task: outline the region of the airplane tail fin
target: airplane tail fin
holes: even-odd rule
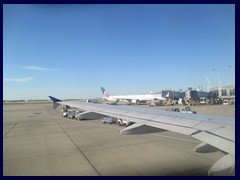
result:
[[[53,109],[56,109],[60,104],[57,102],[62,102],[62,101],[54,97],[50,96],[49,97],[53,102]]]
[[[103,97],[109,97],[110,95],[102,86],[101,88],[103,95]]]

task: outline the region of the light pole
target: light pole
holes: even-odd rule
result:
[[[220,79],[219,72],[217,72],[218,76],[218,96],[221,97],[222,95],[222,93],[221,88],[222,90],[221,85],[222,87]],[[214,67],[212,70],[215,71]]]
[[[208,84],[207,89],[208,92],[212,91],[211,90],[211,82],[209,78],[205,75],[203,75],[206,79]]]
[[[233,66],[229,65],[228,64],[229,74],[230,72],[232,76],[233,74],[232,73],[236,72],[234,70],[236,69],[231,67]],[[235,77],[233,82],[228,82],[228,83],[236,85],[235,84]]]

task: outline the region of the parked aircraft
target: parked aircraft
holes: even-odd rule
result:
[[[208,175],[224,175],[222,176],[231,175],[235,175],[235,118],[213,116],[193,114],[179,113],[147,108],[141,108],[125,106],[118,106],[98,104],[91,103],[87,103],[76,101],[62,101],[49,95],[49,97],[53,102],[54,108],[61,104],[81,109],[86,111],[86,113],[94,113],[101,114],[106,116],[124,119],[136,123],[121,130],[121,134],[133,134],[140,131],[146,132],[149,127],[153,127],[167,130],[191,136],[203,142],[195,147],[194,151],[201,153],[220,151],[224,152],[226,155],[217,161],[208,171]]]
[[[150,101],[157,100],[161,100],[165,101],[166,99],[161,96],[161,94],[151,94],[135,95],[124,95],[112,96],[107,92],[105,88],[101,87],[101,88],[103,95],[103,99],[107,99],[109,101],[114,101],[116,102],[121,101],[125,101],[136,104],[138,103]]]

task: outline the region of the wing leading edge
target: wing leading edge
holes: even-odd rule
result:
[[[60,104],[69,106],[104,115],[119,118],[125,119],[129,121],[135,122],[140,125],[148,126],[158,128],[175,132],[191,136],[201,141],[205,142],[205,144],[195,148],[195,151],[200,152],[211,152],[213,149],[208,147],[214,147],[229,154],[226,158],[225,156],[214,164],[212,168],[209,171],[209,175],[222,175],[223,172],[226,175],[231,175],[235,174],[235,119],[233,118],[212,116],[191,114],[186,114],[182,113],[151,109],[143,108],[132,107],[122,106],[116,106],[103,104],[99,104],[87,103],[76,101],[60,101],[60,100],[49,95],[49,98],[53,100],[54,104]],[[136,128],[136,126],[130,126],[126,128],[121,130],[122,135],[123,134],[131,132],[131,128]],[[228,164],[228,166],[223,168],[222,163]]]

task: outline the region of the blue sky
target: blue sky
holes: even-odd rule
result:
[[[218,73],[222,85],[235,85],[235,6],[230,4],[220,5],[132,5],[26,5],[10,5],[3,5],[3,99],[47,99],[48,95],[64,98],[93,98],[101,96],[100,86],[105,87],[111,95],[128,94],[139,94],[152,92],[158,92],[164,89],[187,89],[187,87],[199,88],[200,87],[207,88],[206,76],[209,78],[212,86],[218,86]]]

